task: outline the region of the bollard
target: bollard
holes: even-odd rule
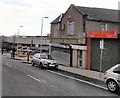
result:
[[[27,52],[27,61],[29,61],[29,52]]]

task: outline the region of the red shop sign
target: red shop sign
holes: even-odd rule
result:
[[[101,31],[91,32],[87,32],[87,38],[118,38],[118,32],[116,30],[113,30],[109,31]]]

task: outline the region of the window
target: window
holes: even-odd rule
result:
[[[113,71],[115,73],[116,73],[120,74],[120,66],[116,67]]]
[[[56,24],[54,27],[54,35],[52,36],[57,37],[58,37],[59,25],[60,24]]]
[[[61,31],[64,31],[65,29],[65,24],[61,24]]]
[[[81,67],[82,67],[82,50],[78,50],[78,66]]]
[[[107,24],[101,24],[101,31],[107,31]]]
[[[55,30],[58,30],[58,25],[56,25],[55,28]]]
[[[35,54],[34,57],[37,58],[38,58],[38,55],[40,54]]]
[[[60,24],[56,24],[54,28],[55,32],[56,31],[60,30]]]
[[[74,21],[72,20],[73,21],[68,21],[67,28],[67,34],[70,35],[74,35]]]

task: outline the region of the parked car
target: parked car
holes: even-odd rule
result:
[[[114,92],[119,92],[120,88],[120,64],[118,64],[114,66],[105,72],[105,76],[104,79],[105,77],[105,82],[109,91]]]
[[[39,66],[41,69],[45,67],[48,68],[53,68],[57,69],[58,68],[58,64],[57,64],[56,60],[55,60],[49,55],[45,53],[36,53],[32,58],[31,63],[32,61],[32,66],[36,65],[40,65]]]

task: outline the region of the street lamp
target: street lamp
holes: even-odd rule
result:
[[[18,26],[18,37],[19,35],[19,28],[24,26]]]
[[[24,26],[21,26],[23,25],[19,26],[18,27],[18,39],[19,37],[19,28]],[[18,47],[19,45],[17,41],[17,43],[17,55],[18,53]]]
[[[43,22],[44,18],[49,18],[47,17],[43,17],[41,23],[41,40],[40,49],[40,53],[42,53],[42,39],[43,27]]]

